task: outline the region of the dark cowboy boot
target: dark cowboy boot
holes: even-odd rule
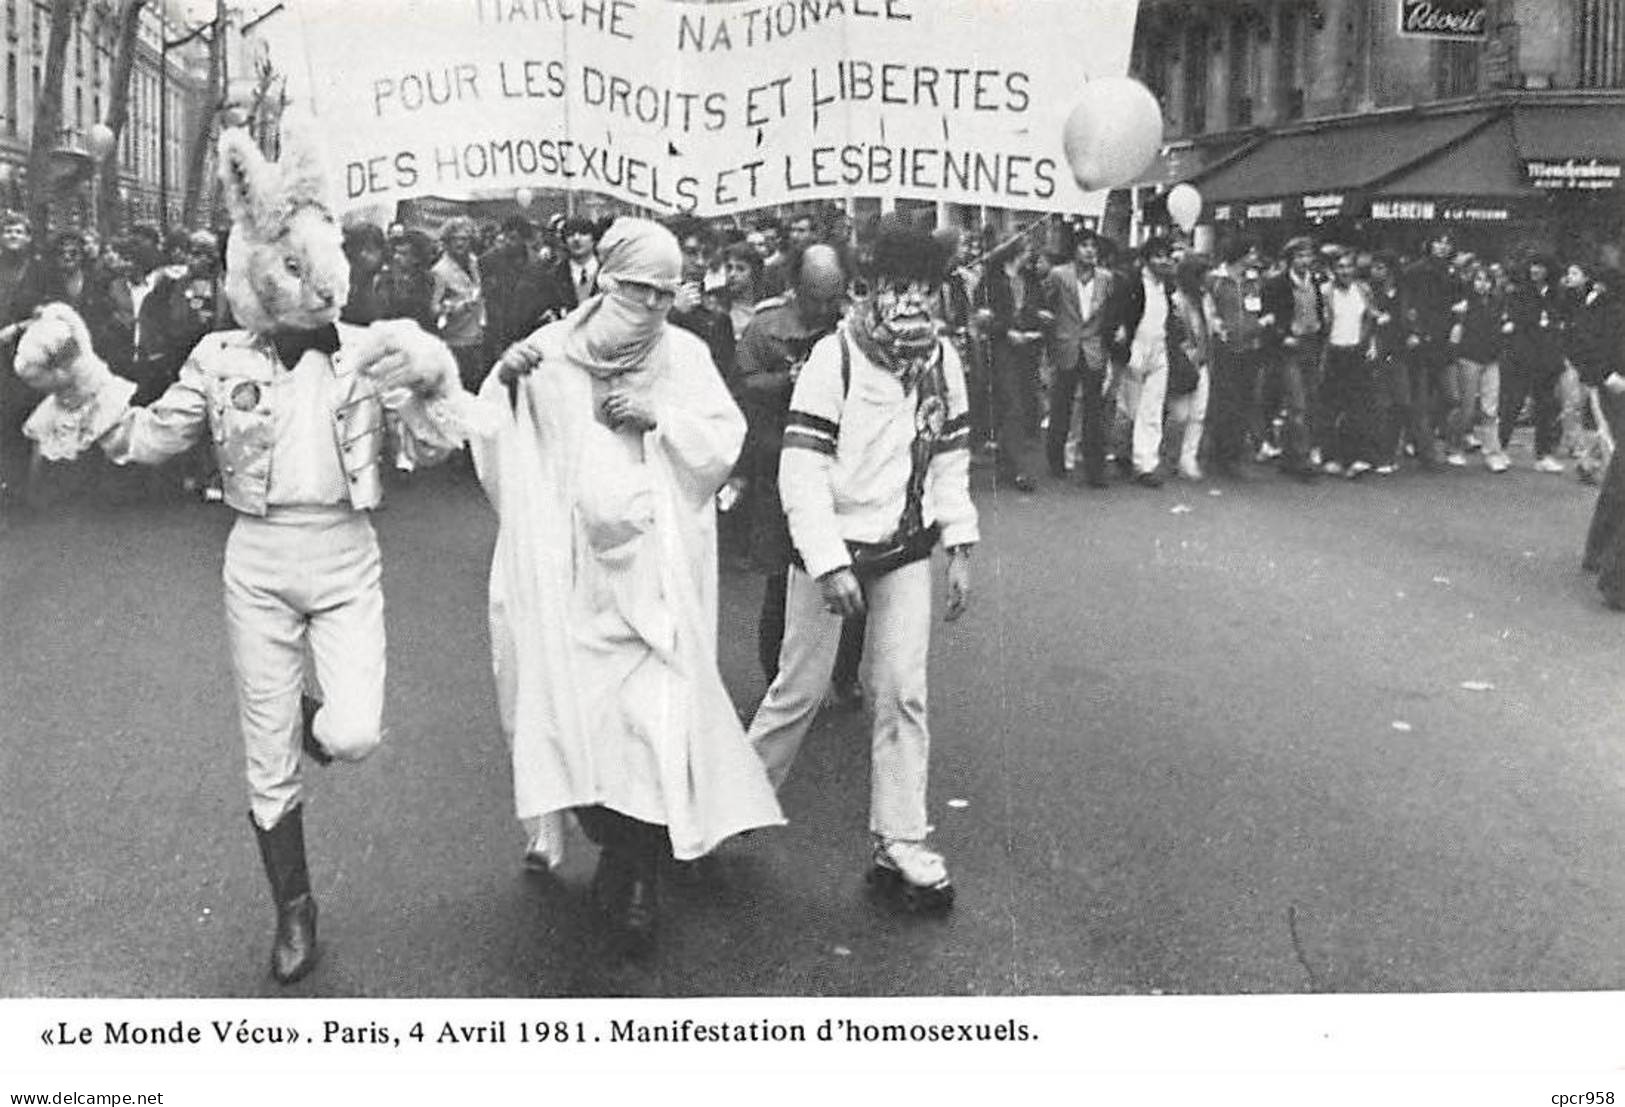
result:
[[[664,863],[670,859],[669,837],[664,827],[629,820],[629,873],[623,908],[616,922],[626,950],[631,956],[643,956],[653,951],[659,922],[660,908],[659,874]]]
[[[322,705],[322,701],[301,692],[301,744],[304,752],[321,767],[331,763],[333,759],[331,754],[321,747],[314,734],[314,717]]]
[[[261,829],[252,819],[264,867],[272,890],[277,916],[276,931],[271,960],[273,977],[281,984],[291,983],[307,975],[316,964],[318,953],[316,934],[317,907],[309,886],[302,821],[302,806],[295,806],[270,830]]]
[[[658,877],[662,860],[670,854],[665,828],[644,823],[601,806],[577,809],[577,819],[585,834],[600,847],[600,855],[592,886],[593,901],[610,924],[612,942],[622,955],[637,957],[651,952],[658,924],[659,906]]]

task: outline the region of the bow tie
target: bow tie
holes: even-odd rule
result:
[[[269,336],[282,363],[290,370],[294,368],[307,350],[313,349],[330,356],[340,348],[339,336],[335,325],[329,324],[312,330],[275,333]]]

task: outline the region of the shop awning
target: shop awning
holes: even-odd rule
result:
[[[1520,105],[1513,110],[1512,120],[1517,162],[1526,181],[1542,191],[1563,190],[1610,190],[1620,188],[1625,169],[1625,106],[1615,105]]]
[[[1524,158],[1551,158],[1590,157],[1618,159],[1625,155],[1625,106],[1617,104],[1562,106],[1556,105],[1518,105],[1512,112],[1518,150]]]
[[[1195,183],[1210,204],[1230,204],[1274,198],[1347,193],[1363,189],[1392,176],[1458,142],[1489,123],[1495,116],[1487,111],[1431,116],[1392,116],[1272,136],[1256,148],[1200,177]]]
[[[1164,147],[1150,165],[1134,180],[1124,187],[1135,189],[1139,188],[1166,187],[1189,180],[1236,157],[1239,153],[1261,142],[1260,138],[1253,136],[1218,142],[1211,142],[1198,145],[1188,143]]]
[[[1492,198],[1515,201],[1538,197],[1542,192],[1529,185],[1519,163],[1512,116],[1504,114],[1454,145],[1441,150],[1371,187],[1368,194],[1373,197],[1467,197]]]

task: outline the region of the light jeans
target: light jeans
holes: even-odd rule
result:
[[[1572,364],[1565,362],[1565,367],[1557,382],[1559,413],[1563,447],[1573,456],[1578,456],[1587,444],[1584,422],[1587,403],[1586,391],[1577,370]]]
[[[1183,425],[1178,463],[1181,473],[1189,475],[1200,471],[1198,461],[1203,437],[1205,418],[1209,402],[1211,379],[1209,369],[1205,366],[1200,369],[1197,387],[1190,392],[1173,396],[1168,402],[1168,418]]]
[[[379,548],[368,516],[346,509],[275,509],[267,518],[239,515],[227,543],[223,574],[228,635],[237,684],[254,822],[268,831],[301,800],[301,691],[311,675],[324,703],[312,725],[317,742],[338,760],[360,760],[381,743],[385,668],[385,636]]]
[[[931,561],[927,559],[911,563],[868,582],[865,588],[868,616],[861,678],[873,701],[870,831],[887,839],[923,841],[928,831],[926,802],[929,748],[927,721],[927,664],[931,623]],[[776,790],[783,784],[828,688],[844,620],[826,608],[818,582],[800,568],[791,568],[787,597],[786,625],[778,673],[750,724],[749,736]]]
[[[1486,461],[1504,456],[1499,434],[1500,367],[1498,362],[1479,362],[1459,356],[1452,365],[1454,405],[1450,413],[1448,433],[1450,451],[1460,452],[1465,449],[1467,433],[1471,430],[1477,435]]]

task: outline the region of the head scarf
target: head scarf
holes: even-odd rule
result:
[[[925,374],[934,368],[940,355],[940,346],[934,323],[927,317],[898,318],[889,314],[878,301],[879,297],[872,293],[856,302],[848,317],[848,329],[857,345],[871,361],[895,375],[907,392]]]
[[[590,298],[573,313],[564,348],[568,356],[594,376],[604,380],[644,368],[653,362],[665,339],[667,307],[649,307],[616,293],[621,282],[634,282],[672,292],[681,285],[682,255],[678,241],[666,228],[647,220],[623,217],[609,227],[597,245],[600,293]]]

